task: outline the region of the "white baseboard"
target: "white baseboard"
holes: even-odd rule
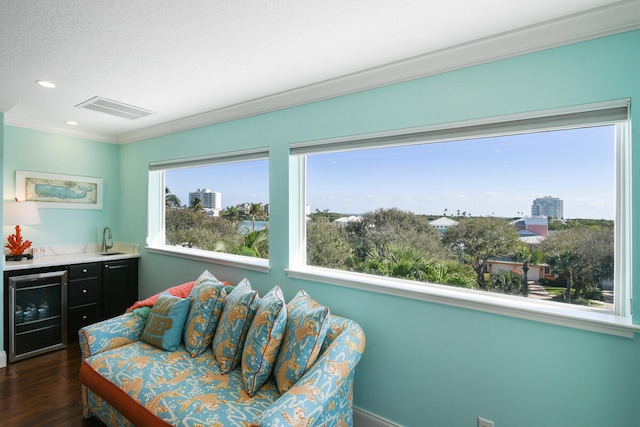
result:
[[[6,367],[7,363],[7,359],[6,352],[4,351],[0,351],[0,368],[2,368]]]
[[[358,408],[353,408],[354,427],[402,427],[399,425],[391,422],[387,420],[377,416]]]

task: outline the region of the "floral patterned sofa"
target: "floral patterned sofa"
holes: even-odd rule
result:
[[[336,316],[301,290],[287,305],[278,286],[260,298],[245,279],[233,288],[226,287],[206,271],[191,285],[188,297],[180,298],[177,289],[186,294],[184,285],[155,296],[147,306],[136,308],[122,315],[81,329],[79,335],[83,360],[80,371],[84,416],[88,418],[94,415],[109,426],[162,426],[213,427],[240,426],[352,426],[352,390],[355,368],[365,348],[365,336],[360,326],[354,321]]]

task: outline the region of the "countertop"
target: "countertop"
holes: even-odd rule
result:
[[[114,254],[101,255],[99,245],[92,244],[88,245],[58,246],[45,247],[45,257],[37,257],[29,260],[25,259],[21,261],[4,261],[4,271],[12,271],[36,268],[49,267],[82,263],[100,262],[134,258],[139,258],[140,256],[138,245],[127,243],[116,243],[106,252]]]

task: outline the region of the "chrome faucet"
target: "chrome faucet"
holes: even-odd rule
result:
[[[103,253],[105,253],[114,246],[112,242],[109,246],[107,243],[106,239],[112,239],[112,233],[110,227],[105,227],[103,231],[103,235],[101,251]],[[106,237],[106,233],[108,230],[108,237]]]

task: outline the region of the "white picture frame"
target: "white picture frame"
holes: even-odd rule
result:
[[[24,171],[16,171],[15,193],[18,200],[35,202],[39,208],[86,209],[102,209],[103,191],[103,182],[101,178],[45,173]]]

